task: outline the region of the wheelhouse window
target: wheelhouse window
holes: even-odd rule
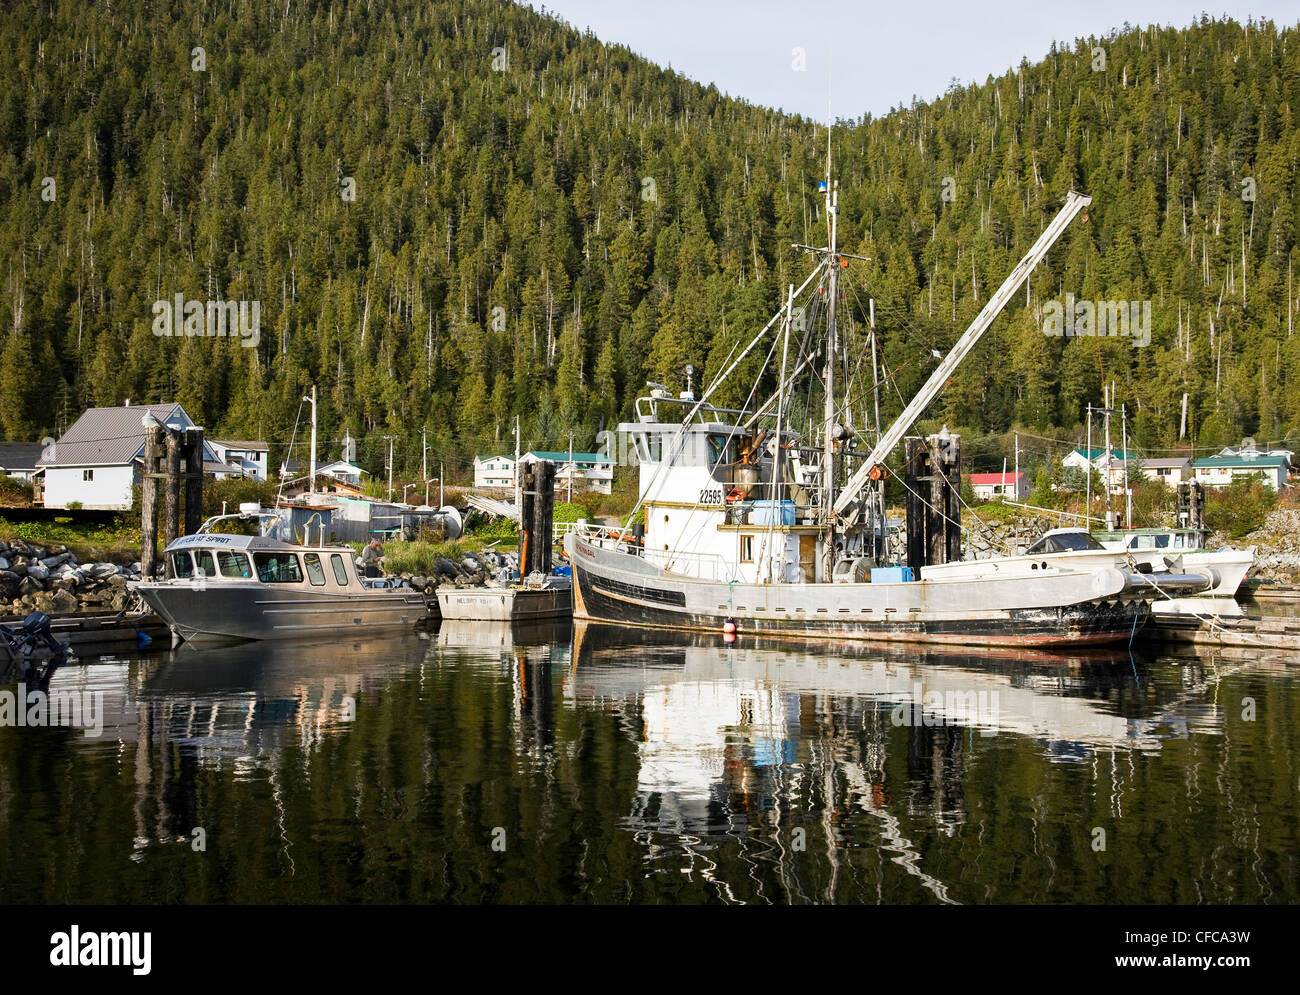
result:
[[[755,537],[752,535],[742,535],[740,538],[740,562],[745,563],[750,563],[754,562],[754,541]]]
[[[735,462],[732,453],[731,437],[723,434],[711,434],[707,436],[708,450],[708,464],[710,471],[720,464]]]
[[[303,579],[302,571],[296,553],[256,552],[253,557],[259,580],[264,583],[301,583]]]
[[[1079,531],[1061,533],[1045,536],[1027,549],[1027,554],[1052,553],[1091,550],[1104,550],[1103,546],[1095,540],[1086,532]]]
[[[189,553],[185,551],[180,551],[171,553],[173,574],[177,579],[188,579],[193,573],[193,563]]]
[[[314,586],[323,586],[327,583],[323,567],[318,554],[314,553],[304,554],[304,563],[310,583]]]
[[[341,554],[331,554],[331,565],[335,579],[339,586],[346,587],[349,582],[346,567]]]
[[[196,565],[205,577],[215,577],[217,573],[212,553],[210,550],[201,550],[195,552]]]
[[[229,550],[219,550],[216,555],[221,576],[230,578],[245,579],[251,578],[252,573],[245,553]]]

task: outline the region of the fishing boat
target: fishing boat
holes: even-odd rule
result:
[[[211,526],[218,520],[249,516],[244,514],[210,518],[195,534],[178,538],[165,548],[169,579],[134,583],[134,589],[167,624],[175,641],[300,639],[359,634],[412,627],[430,614],[424,595],[408,587],[392,588],[367,583],[358,572],[355,553],[349,546],[324,545],[304,546],[267,535],[239,535],[211,532]]]
[[[1241,549],[1233,547],[1209,548],[1206,543],[1211,533],[1207,528],[1140,528],[1106,532],[1093,532],[1091,536],[1107,550],[1120,551],[1138,563],[1149,563],[1157,570],[1163,564],[1180,563],[1183,569],[1196,572],[1213,571],[1217,579],[1215,584],[1203,593],[1205,597],[1233,598],[1254,564],[1256,547],[1252,546]]]
[[[1131,639],[1159,594],[1144,574],[1112,565],[1068,565],[1025,556],[963,576],[963,564],[941,563],[904,568],[889,547],[884,491],[885,461],[1075,216],[1092,201],[1071,191],[1063,207],[888,429],[876,415],[874,441],[853,426],[852,411],[836,391],[837,377],[851,367],[837,339],[838,276],[856,257],[837,248],[837,190],[829,176],[823,185],[829,238],[826,247],[795,246],[817,262],[800,288],[789,287],[784,307],[731,360],[697,400],[690,387],[677,396],[659,383],[636,402],[636,420],[619,426],[636,448],[644,524],[615,529],[582,523],[564,539],[573,570],[575,618],[645,626],[975,645],[1074,646]],[[709,403],[718,388],[774,330],[784,341],[771,343],[769,357],[781,356],[776,392],[764,402],[728,410]],[[806,443],[789,421],[793,385],[820,355],[823,410],[816,438]],[[826,338],[819,349],[809,324],[791,362],[791,335],[806,292],[816,313],[825,315]],[[1206,589],[1208,577],[1169,573],[1169,589],[1185,595]],[[946,440],[936,435],[922,444],[942,448]],[[874,321],[871,334],[873,380],[876,372]]]

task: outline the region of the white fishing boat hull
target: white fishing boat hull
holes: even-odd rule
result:
[[[719,631],[730,621],[742,632],[984,646],[1076,646],[1128,640],[1149,616],[1150,584],[1141,576],[1110,567],[1087,572],[1055,569],[1037,571],[1005,569],[1002,576],[881,583],[760,584],[711,581],[666,571],[621,547],[576,531],[566,537],[565,548],[574,570],[574,618],[628,625]],[[1187,584],[1194,591],[1205,585]]]

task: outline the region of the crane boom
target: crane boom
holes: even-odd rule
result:
[[[858,493],[870,478],[872,470],[880,465],[937,395],[960,364],[1077,214],[1092,202],[1089,196],[1072,191],[1067,196],[1064,206],[962,335],[922,388],[878,441],[868,457],[844,486],[834,504],[835,514],[842,515],[857,499]]]

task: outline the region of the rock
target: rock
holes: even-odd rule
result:
[[[28,577],[42,582],[48,579],[50,575],[49,570],[42,561],[38,560],[29,564],[27,571]]]
[[[82,567],[83,572],[88,576],[100,579],[105,579],[113,576],[119,573],[119,569],[115,564],[109,563],[94,563],[87,564]]]
[[[22,578],[11,570],[0,570],[0,600],[11,601],[19,595]]]
[[[2,555],[0,555],[0,570],[8,571],[10,567],[10,563],[8,559]]]
[[[23,576],[18,589],[21,596],[26,596],[33,595],[42,591],[41,583],[29,576]]]
[[[64,590],[58,590],[49,596],[52,611],[58,613],[67,613],[75,611],[78,607],[78,601],[72,594]]]
[[[65,564],[70,557],[70,554],[65,552],[45,557],[41,561],[42,565],[48,569],[52,570]]]
[[[21,561],[15,561],[9,568],[9,570],[19,577],[25,577],[28,569],[26,564]]]

